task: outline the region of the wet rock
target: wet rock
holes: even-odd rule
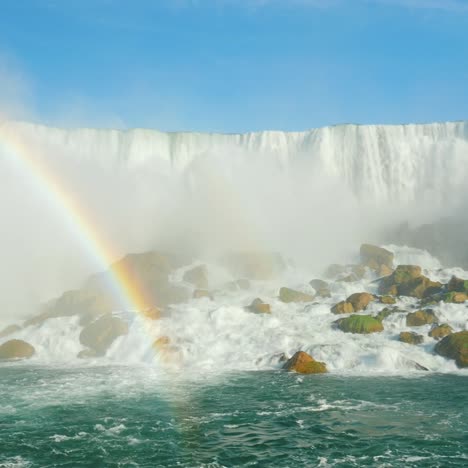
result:
[[[434,338],[434,339],[439,340],[453,333],[453,330],[451,326],[447,324],[439,324],[441,325],[436,325],[432,327],[428,334],[428,336]]]
[[[404,331],[399,334],[399,341],[409,344],[413,345],[417,345],[423,343],[424,339],[424,337],[423,336],[413,332]]]
[[[354,311],[355,312],[357,312],[366,309],[370,302],[374,301],[374,296],[371,294],[364,292],[360,293],[357,293],[353,294],[346,299],[346,302],[351,303]]]
[[[281,255],[275,252],[261,252],[248,251],[244,252],[233,252],[225,256],[221,261],[231,273],[233,276],[238,277],[256,280],[268,280],[276,278],[283,272],[286,267],[286,263]]]
[[[451,334],[443,338],[435,347],[435,352],[441,356],[455,360],[458,367],[463,368],[468,367],[468,331],[463,331]]]
[[[380,265],[379,269],[378,269],[377,273],[379,277],[383,277],[391,275],[393,273],[393,269],[390,268],[386,265]]]
[[[458,304],[466,302],[468,299],[468,294],[461,292],[452,291],[442,295],[442,300],[447,303],[453,303]]]
[[[82,345],[93,350],[100,356],[104,354],[117,337],[128,334],[128,327],[127,323],[117,317],[113,317],[112,315],[106,315],[87,325],[82,331],[79,338]]]
[[[21,330],[21,327],[15,324],[5,327],[1,332],[0,330],[0,338],[2,338],[9,335],[19,331]]]
[[[315,297],[309,294],[286,287],[282,287],[279,292],[279,299],[283,302],[287,303],[296,302],[312,302]]]
[[[334,314],[349,314],[354,312],[354,309],[352,304],[348,302],[344,301],[341,301],[333,306],[330,311]]]
[[[207,298],[211,300],[213,299],[212,295],[211,294],[208,290],[202,289],[195,289],[193,293],[193,297],[194,299]]]
[[[367,334],[379,332],[383,331],[384,328],[381,321],[369,315],[352,315],[352,316],[340,319],[335,322],[337,328],[346,333],[361,334]]]
[[[259,298],[257,298],[253,300],[253,302],[246,308],[250,311],[254,313],[261,314],[269,314],[271,313],[271,309],[270,305],[264,302]]]
[[[452,276],[452,277],[447,285],[447,288],[449,292],[456,292],[467,293],[468,295],[468,280],[461,279],[455,276]]]
[[[432,324],[437,322],[437,318],[433,310],[429,309],[424,310],[419,310],[415,312],[407,314],[406,319],[406,326],[422,326],[428,324]]]
[[[183,280],[193,285],[199,289],[206,289],[209,287],[207,273],[207,269],[205,265],[199,265],[185,272],[183,276]]]
[[[385,308],[378,312],[375,317],[378,320],[382,321],[386,318],[393,314],[402,312],[404,312],[396,307],[392,308]]]
[[[22,340],[14,339],[6,342],[0,345],[0,360],[17,359],[24,359],[31,358],[35,353],[34,347],[30,344]]]
[[[312,279],[309,284],[318,292],[320,290],[325,289],[329,289],[329,285],[328,282],[325,281],[320,279]]]
[[[386,249],[374,245],[368,244],[361,244],[360,251],[361,263],[366,266],[375,271],[380,271],[382,266],[385,266],[390,272],[393,267],[394,254]]]
[[[325,363],[321,362],[315,361],[312,356],[302,351],[298,351],[284,364],[283,369],[303,374],[308,374],[327,373],[327,369]]]
[[[387,295],[379,297],[379,302],[383,304],[388,304],[386,305],[394,304],[396,303],[396,299],[394,297]]]

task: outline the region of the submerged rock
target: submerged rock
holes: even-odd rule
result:
[[[342,331],[346,333],[361,334],[368,334],[373,333],[380,332],[384,330],[384,328],[381,321],[369,315],[352,315],[352,316],[340,319],[335,322],[336,326]]]
[[[259,298],[257,298],[253,300],[253,302],[246,308],[250,311],[254,313],[263,314],[269,314],[271,313],[271,309],[270,304],[265,303]]]
[[[302,351],[298,351],[284,364],[283,369],[303,374],[308,374],[327,373],[326,363],[315,361],[313,357],[306,353]]]
[[[128,333],[128,324],[119,318],[110,315],[106,315],[87,325],[82,331],[79,338],[82,345],[94,351],[97,356],[104,355],[115,339]]]
[[[394,254],[386,249],[370,244],[362,244],[360,248],[360,255],[362,264],[377,272],[381,271],[382,267],[386,267],[388,272],[392,270],[393,264]]]
[[[409,344],[413,345],[417,345],[423,343],[424,339],[424,337],[414,332],[412,332],[404,331],[399,334],[399,341]]]
[[[435,352],[441,356],[452,359],[454,359],[458,367],[463,368],[468,367],[468,331],[463,331],[451,334],[443,338],[435,347]]]
[[[17,339],[13,339],[6,342],[0,345],[0,360],[15,359],[26,359],[32,357],[35,353],[35,348],[30,344],[22,340]]]
[[[437,322],[437,317],[432,309],[427,309],[425,310],[419,310],[415,312],[407,314],[406,319],[406,326],[422,326],[428,324],[432,324]]]
[[[439,324],[441,325],[437,325],[433,326],[431,330],[429,331],[428,336],[433,338],[437,340],[439,340],[453,333],[453,330],[451,326],[447,324]]]
[[[209,286],[207,272],[207,267],[204,265],[199,265],[185,272],[183,276],[183,280],[193,285],[199,289],[208,289]]]
[[[287,303],[296,302],[312,302],[315,297],[309,294],[286,287],[282,287],[279,292],[279,299],[283,302]]]

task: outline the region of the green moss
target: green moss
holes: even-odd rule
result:
[[[338,328],[344,332],[347,333],[368,334],[383,331],[383,326],[380,320],[376,318],[369,315],[355,315],[341,319],[336,322]]]

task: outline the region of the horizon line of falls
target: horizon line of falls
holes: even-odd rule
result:
[[[331,263],[355,263],[360,242],[382,242],[430,239],[438,249],[457,228],[428,233],[397,229],[404,220],[412,224],[435,223],[441,218],[465,218],[468,168],[468,122],[417,125],[385,126],[344,125],[299,132],[272,131],[234,135],[191,133],[167,133],[150,130],[59,129],[23,122],[4,122],[0,124],[0,162],[1,180],[0,281],[4,292],[0,298],[0,322],[10,323],[37,314],[37,306],[71,289],[79,289],[90,275],[104,270],[103,257],[91,242],[95,235],[104,238],[114,261],[128,253],[156,250],[188,255],[195,260],[191,267],[201,262],[208,265],[211,286],[217,287],[240,278],[226,276],[216,259],[228,251],[277,251],[296,265],[274,282],[253,282],[249,290],[216,293],[213,302],[206,298],[194,299],[169,309],[176,318],[164,317],[161,323],[188,366],[206,369],[223,367],[235,369],[272,368],[272,357],[304,348],[328,364],[331,370],[414,369],[414,362],[404,358],[402,344],[395,341],[394,332],[404,328],[404,316],[388,317],[389,329],[375,337],[341,335],[333,329],[329,306],[350,294],[374,287],[369,276],[355,283],[333,283],[330,299],[312,308],[281,303],[277,298],[279,287],[286,286],[310,292],[309,280],[321,277],[324,267]],[[49,319],[39,326],[21,330],[16,335],[33,344],[40,358],[65,360],[75,358],[82,348],[79,341],[82,325],[75,316]],[[145,329],[133,316],[122,314],[131,321],[130,334],[117,339],[108,353],[116,359],[138,362],[147,358],[149,351],[140,341]],[[395,250],[400,262],[426,262],[427,274],[446,283],[449,272],[440,273],[438,261],[420,252]],[[419,347],[414,353],[419,364],[432,370],[455,369]],[[272,305],[272,317],[253,315],[243,308],[259,296]],[[466,321],[463,310],[452,314],[449,305],[441,310],[439,316],[460,330]],[[178,287],[185,287],[182,268],[170,274],[170,281]],[[448,242],[457,260],[464,245],[450,237]],[[413,307],[414,303],[403,300],[401,307]],[[83,232],[83,224],[90,225],[93,232]]]

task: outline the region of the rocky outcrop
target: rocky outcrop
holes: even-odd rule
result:
[[[451,334],[442,339],[435,347],[435,352],[444,357],[455,360],[458,367],[463,368],[468,367],[468,331],[463,331]]]
[[[94,351],[96,356],[100,356],[104,355],[115,339],[128,333],[128,327],[127,323],[117,317],[113,317],[112,315],[106,315],[87,325],[82,331],[79,338],[82,345]]]
[[[318,279],[313,279],[315,280],[311,280],[309,284],[313,287],[318,297],[326,298],[331,297],[331,293],[330,291],[329,284],[325,281]]]
[[[284,271],[286,264],[283,258],[279,253],[271,252],[261,252],[247,251],[245,252],[234,252],[227,255],[221,259],[222,264],[229,270],[234,277],[246,278],[256,280],[268,280],[276,278]]]
[[[422,275],[421,269],[419,266],[411,265],[399,265],[391,275],[380,280],[379,287],[379,294],[384,295],[416,297],[420,299],[442,291],[442,284],[438,282],[434,282]]]
[[[302,351],[298,351],[284,364],[283,369],[303,374],[308,374],[327,373],[327,369],[325,363],[316,361],[313,357],[306,353]]]
[[[312,302],[315,297],[309,294],[286,287],[282,287],[279,292],[279,299],[283,302],[287,303],[296,302]]]
[[[251,312],[259,314],[269,314],[271,313],[271,309],[270,304],[268,304],[263,301],[259,298],[257,298],[252,301],[252,303],[246,308]]]
[[[399,341],[409,344],[413,345],[417,345],[423,343],[424,339],[424,337],[423,336],[413,332],[404,331],[406,332],[401,332],[399,335]]]
[[[30,344],[22,340],[14,339],[6,342],[0,345],[0,360],[17,359],[24,359],[31,358],[35,353],[34,347]]]
[[[207,272],[207,267],[204,265],[200,265],[186,271],[183,276],[183,280],[193,285],[198,289],[208,289],[209,286]]]
[[[381,321],[369,315],[352,315],[352,316],[340,319],[335,322],[337,328],[346,333],[361,334],[367,334],[379,332],[383,331],[384,328]]]
[[[392,272],[394,255],[395,254],[385,249],[374,245],[368,244],[361,244],[360,251],[361,263],[376,272],[380,273],[385,272],[383,273]]]
[[[419,310],[415,312],[407,314],[406,319],[406,325],[414,327],[430,324],[436,323],[438,319],[433,310],[429,309]]]
[[[451,326],[447,324],[439,324],[441,325],[436,325],[432,327],[428,334],[428,336],[434,338],[434,339],[439,340],[453,333],[453,330]]]

